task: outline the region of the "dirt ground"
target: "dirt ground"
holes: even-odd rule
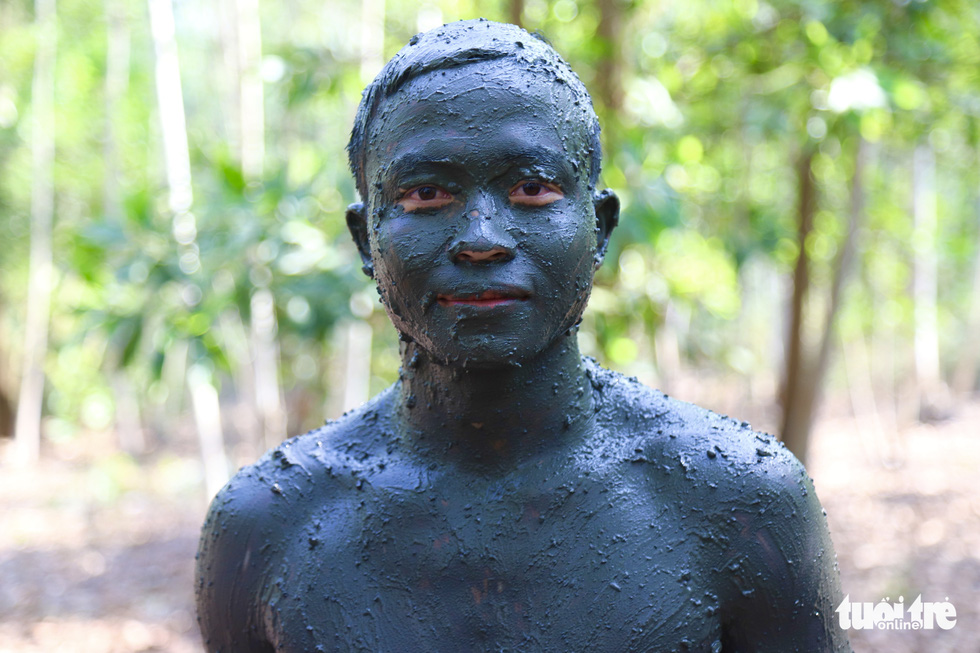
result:
[[[851,630],[851,643],[857,653],[980,653],[980,403],[961,409],[955,419],[935,425],[915,425],[889,437],[875,436],[875,429],[851,419],[823,421],[816,431],[808,467],[826,512],[839,561],[843,591],[854,601],[877,603],[886,598],[893,602],[903,596],[906,608],[921,594],[921,601],[947,601],[955,605],[957,621],[951,630]]]
[[[81,441],[51,446],[39,468],[28,471],[0,461],[0,653],[96,653],[201,652],[194,614],[192,580],[197,534],[206,507],[199,465],[193,457],[157,456],[142,462],[111,452],[111,444],[93,435]],[[828,516],[839,559],[844,592],[854,601],[871,602],[903,596],[907,606],[920,593],[923,601],[950,601],[956,608],[957,622],[953,630],[887,631],[850,631],[854,651],[898,653],[980,653],[980,404],[962,409],[955,419],[933,426],[913,426],[886,438],[853,419],[824,420],[817,429],[809,468]]]

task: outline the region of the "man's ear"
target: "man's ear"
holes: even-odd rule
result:
[[[362,260],[362,271],[368,276],[373,278],[374,274],[373,265],[370,249],[366,211],[364,204],[359,202],[359,203],[350,204],[347,209],[346,218],[347,225]]]
[[[606,189],[596,193],[593,199],[596,218],[597,247],[595,257],[595,267],[597,268],[601,265],[608,247],[609,239],[614,228],[618,225],[619,219],[620,203],[618,198],[612,190]]]

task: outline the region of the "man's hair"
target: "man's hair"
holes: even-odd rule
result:
[[[525,65],[529,71],[543,73],[553,78],[553,83],[567,86],[581,115],[581,120],[589,138],[589,179],[591,186],[596,184],[601,166],[600,128],[590,95],[581,81],[567,63],[543,37],[528,32],[517,26],[478,19],[452,23],[418,34],[389,61],[363,92],[347,148],[350,166],[362,201],[368,198],[365,167],[367,154],[366,143],[370,126],[383,100],[391,96],[412,80],[430,72],[458,67],[467,64],[513,58]]]

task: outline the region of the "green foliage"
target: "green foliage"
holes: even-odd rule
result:
[[[919,2],[774,2],[525,0],[523,22],[550,39],[592,90],[604,127],[604,182],[624,199],[622,223],[603,268],[582,330],[585,350],[623,369],[656,375],[664,372],[656,334],[677,330],[685,359],[701,365],[709,359],[738,374],[755,374],[776,364],[773,343],[741,330],[760,304],[743,273],[754,264],[786,279],[796,259],[797,158],[811,150],[819,204],[813,232],[805,243],[817,286],[827,286],[844,235],[857,139],[872,144],[856,283],[843,307],[841,334],[853,338],[876,330],[910,338],[909,280],[914,235],[910,215],[910,153],[920,142],[932,143],[941,173],[939,254],[945,329],[965,328],[957,307],[968,301],[978,241],[976,169],[980,112],[980,8],[966,0]],[[356,197],[343,149],[367,73],[360,56],[360,3],[261,2],[266,157],[262,175],[252,178],[239,163],[237,123],[228,99],[233,94],[218,4],[176,3],[177,33],[194,182],[193,245],[184,246],[167,205],[149,23],[143,1],[117,0],[129,43],[125,91],[107,116],[108,25],[102,1],[64,0],[58,3],[55,256],[58,273],[47,409],[58,418],[75,423],[92,394],[111,396],[108,379],[123,369],[143,400],[168,396],[167,361],[186,346],[190,362],[203,362],[231,387],[249,361],[237,338],[250,329],[252,297],[267,289],[274,296],[282,386],[322,398],[335,390],[329,382],[337,323],[365,318],[375,330],[372,388],[391,381],[397,364],[396,345],[346,233],[342,211]],[[0,10],[0,216],[0,309],[6,324],[0,350],[17,352],[16,327],[23,319],[30,204],[30,137],[34,36],[29,3],[7,3]],[[384,58],[395,53],[420,26],[479,15],[506,20],[511,4],[437,0],[424,6],[388,3],[379,40]],[[778,315],[781,296],[763,297]]]

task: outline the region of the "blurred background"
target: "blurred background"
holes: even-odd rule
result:
[[[269,447],[353,408],[397,378],[397,339],[348,239],[342,211],[356,199],[344,149],[362,88],[414,33],[449,21],[482,16],[542,31],[590,88],[603,126],[603,181],[623,199],[623,216],[580,331],[583,352],[646,383],[780,435],[807,466],[827,511],[850,600],[952,601],[959,619],[952,631],[851,631],[856,651],[980,651],[980,582],[980,173],[980,6],[970,0],[780,1],[736,0],[435,0],[418,3],[336,0],[4,0],[0,5],[0,651],[200,651],[193,604],[193,558],[207,502],[238,466],[252,462]]]

